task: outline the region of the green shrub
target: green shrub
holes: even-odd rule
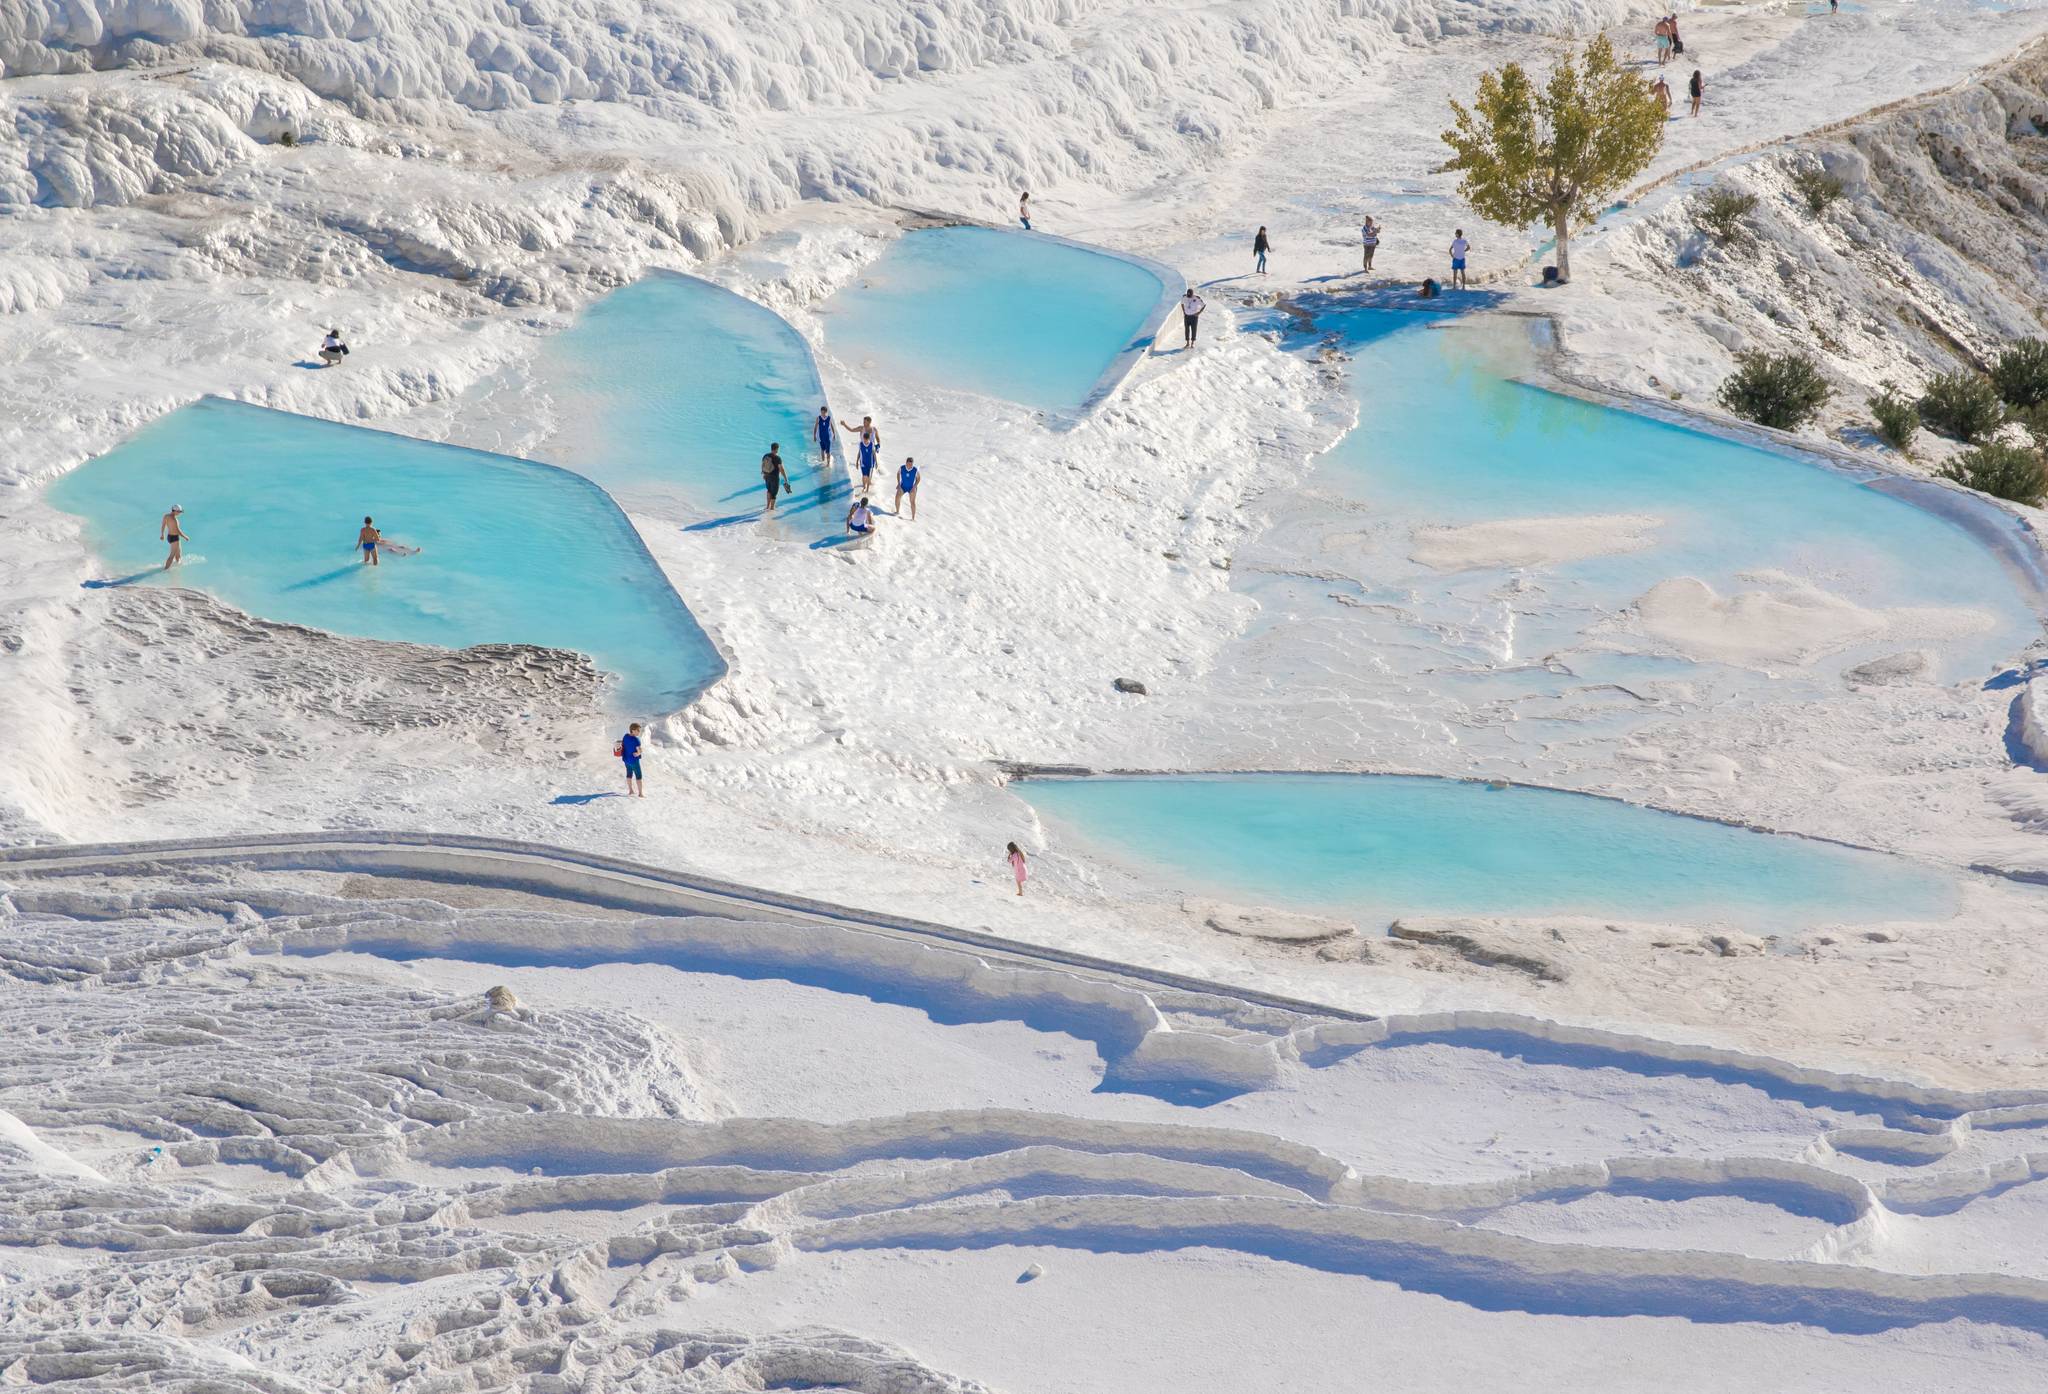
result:
[[[1771,354],[1755,351],[1738,354],[1736,371],[1723,383],[1718,393],[1720,403],[1730,412],[1769,427],[1791,431],[1811,420],[1827,402],[1832,391],[1811,359],[1799,353]]]
[[[1891,448],[1903,454],[1910,452],[1911,443],[1921,424],[1918,408],[1913,401],[1901,395],[1893,384],[1886,384],[1880,393],[1867,399],[1867,404],[1873,415],[1877,435]]]
[[[1976,490],[2001,498],[2038,507],[2048,495],[2048,461],[2038,449],[2002,442],[1993,442],[1969,451],[1944,467],[1940,474]]]
[[[1804,199],[1810,212],[1818,216],[1844,192],[1843,180],[1818,168],[1802,168],[1793,175],[1794,185]]]
[[[2015,410],[2009,413],[2009,419],[2020,425],[2028,434],[2037,449],[2048,452],[2048,401],[2029,408]]]
[[[1957,371],[1934,377],[1919,400],[1918,409],[1922,423],[1937,434],[1968,443],[1976,443],[1991,434],[2003,422],[2004,414],[1997,391],[1987,379],[1973,372]]]
[[[2002,352],[1990,373],[1991,381],[2000,398],[2010,406],[2024,411],[2048,403],[2048,342],[2038,338],[2018,340]]]
[[[1741,221],[1758,205],[1755,195],[1728,187],[1718,185],[1707,192],[1697,207],[1695,217],[1698,226],[1718,245],[1727,245],[1744,240],[1748,234]]]

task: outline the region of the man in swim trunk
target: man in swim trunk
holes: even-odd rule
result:
[[[770,451],[761,458],[761,472],[766,495],[764,514],[771,514],[775,512],[778,493],[789,493],[790,487],[783,461],[779,455],[779,443],[771,443]]]
[[[905,461],[899,469],[897,478],[894,510],[900,517],[905,497],[910,500],[910,519],[915,522],[917,490],[922,472],[914,465],[914,459],[907,456]]]
[[[819,454],[821,466],[829,465],[833,451],[834,423],[828,406],[821,405],[820,411],[814,423],[814,437]]]
[[[1469,248],[1469,244],[1461,228],[1456,230],[1449,249],[1451,264],[1451,285],[1461,289],[1466,288],[1466,261]]]
[[[167,570],[182,561],[181,545],[184,538],[181,525],[182,506],[174,504],[162,518],[160,524],[160,538],[169,544],[169,552],[163,569]]]
[[[621,738],[616,747],[616,753],[622,761],[626,777],[629,796],[644,797],[644,782],[642,777],[641,754],[642,750],[641,723],[635,722]]]
[[[379,565],[378,552],[382,534],[373,524],[372,517],[366,516],[363,527],[359,530],[358,543],[364,564]]]
[[[879,430],[873,425],[871,417],[864,416],[857,443],[857,463],[860,471],[863,494],[868,492],[873,474],[877,466],[880,440]]]
[[[867,535],[874,530],[874,518],[867,496],[863,493],[850,508],[846,524],[847,533],[858,535]]]

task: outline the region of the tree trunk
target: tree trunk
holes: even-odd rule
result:
[[[1558,271],[1558,284],[1564,284],[1570,282],[1569,253],[1569,211],[1557,211],[1552,213],[1555,241],[1556,263]]]

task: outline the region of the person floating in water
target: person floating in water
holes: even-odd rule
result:
[[[379,564],[378,557],[381,540],[381,533],[373,524],[372,517],[366,516],[363,527],[359,530],[358,544],[362,555],[362,563],[375,566]]]
[[[1425,278],[1418,289],[1418,296],[1424,299],[1437,298],[1441,293],[1441,289],[1437,281],[1433,278]]]
[[[1469,244],[1461,227],[1456,231],[1449,248],[1451,267],[1451,283],[1455,288],[1466,289],[1466,266]]]
[[[834,422],[827,405],[821,405],[820,411],[814,423],[814,438],[819,455],[821,467],[828,466],[832,458],[835,431]]]
[[[1022,191],[1020,197],[1018,216],[1023,229],[1027,231],[1031,230],[1031,221],[1030,198],[1028,191]]]
[[[874,517],[867,494],[862,493],[856,500],[849,511],[846,522],[846,529],[848,533],[858,536],[871,534],[874,529]]]
[[[1258,229],[1253,242],[1253,250],[1256,261],[1256,274],[1267,275],[1267,260],[1271,247],[1270,241],[1266,227],[1262,224]]]
[[[917,509],[917,491],[922,472],[915,466],[913,458],[907,456],[897,475],[894,510],[897,515],[901,515],[906,496],[910,503],[910,520],[915,521]]]
[[[1380,227],[1372,217],[1365,216],[1361,230],[1362,260],[1362,271],[1369,272],[1373,269],[1373,259],[1379,241]]]
[[[1028,875],[1028,863],[1025,855],[1018,845],[1013,841],[1007,844],[1007,859],[1016,883],[1016,894],[1021,897],[1024,893],[1024,888]]]
[[[857,440],[857,464],[859,469],[863,494],[870,492],[872,476],[878,464],[878,455],[881,438],[879,431],[869,416],[864,416]]]
[[[323,340],[318,354],[324,366],[331,366],[341,361],[349,352],[339,333],[338,328],[330,328]]]
[[[1193,288],[1189,287],[1179,302],[1183,317],[1184,343],[1185,347],[1192,347],[1197,341],[1199,318],[1205,308],[1205,303],[1196,293]]]
[[[622,761],[626,778],[628,796],[644,797],[644,781],[642,775],[642,724],[634,721],[616,744],[614,752]]]
[[[761,472],[766,495],[764,515],[774,514],[779,493],[786,493],[791,490],[783,460],[779,453],[779,443],[771,443],[770,451],[761,458]]]

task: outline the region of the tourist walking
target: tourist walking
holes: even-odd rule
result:
[[[1701,70],[1695,69],[1689,81],[1690,107],[1690,115],[1696,117],[1700,116],[1705,86]]]
[[[1469,244],[1461,228],[1456,230],[1449,247],[1451,271],[1450,283],[1453,288],[1466,289],[1466,267]]]
[[[1018,211],[1019,220],[1024,230],[1029,231],[1032,226],[1031,221],[1030,194],[1026,191],[1021,193]]]
[[[864,416],[857,438],[857,459],[863,495],[870,492],[873,474],[878,464],[878,455],[881,438],[879,430],[868,416]]]
[[[917,491],[921,478],[921,471],[915,466],[913,458],[907,457],[897,474],[894,510],[899,517],[902,513],[904,500],[908,498],[910,505],[910,520],[915,522],[917,510]]]
[[[642,775],[642,723],[634,722],[615,745],[614,754],[622,760],[629,796],[644,797],[644,781]]]
[[[1373,268],[1374,255],[1380,239],[1380,225],[1369,215],[1364,218],[1361,230],[1362,258],[1362,271],[1369,273]]]
[[[160,539],[168,543],[169,550],[163,569],[167,570],[182,561],[182,542],[185,537],[181,525],[182,505],[173,504],[160,520]]]
[[[1197,342],[1199,317],[1206,307],[1204,301],[1196,293],[1193,288],[1189,287],[1179,302],[1183,317],[1184,335],[1184,347],[1191,347]]]
[[[814,438],[819,455],[821,468],[829,465],[833,454],[835,431],[834,421],[827,405],[821,405],[820,411],[814,423]]]
[[[1664,78],[1660,74],[1651,89],[1651,95],[1658,105],[1661,113],[1668,118],[1672,98],[1670,90]]]
[[[381,533],[374,525],[371,517],[365,516],[363,527],[359,531],[358,544],[362,554],[362,563],[375,566],[379,564],[378,555]]]
[[[1261,225],[1258,229],[1254,239],[1253,250],[1256,260],[1256,272],[1260,275],[1267,275],[1267,259],[1271,246],[1266,227]]]
[[[775,513],[779,493],[787,493],[791,489],[783,459],[779,453],[779,442],[771,444],[770,450],[761,459],[761,472],[766,495],[764,516]]]
[[[1007,859],[1016,883],[1016,894],[1021,897],[1024,893],[1024,886],[1028,876],[1028,865],[1025,854],[1013,840],[1007,844]]]
[[[1669,16],[1658,19],[1653,30],[1657,62],[1661,65],[1668,62],[1672,56],[1673,22]]]

